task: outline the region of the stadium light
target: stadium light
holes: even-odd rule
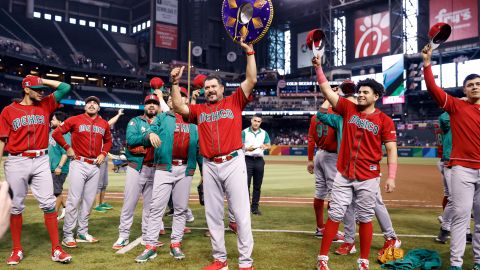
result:
[[[126,27],[120,27],[120,33],[122,34],[126,34]]]
[[[146,26],[149,27],[150,27],[151,23],[151,21],[149,20],[146,22]]]
[[[107,31],[109,30],[108,27],[109,29],[109,25],[107,24],[102,24],[102,29],[103,29]]]
[[[86,25],[86,21],[81,19],[80,18],[79,23],[81,26],[85,26]]]
[[[88,23],[89,27],[95,27],[95,22],[91,21],[89,21],[89,25]]]
[[[146,24],[144,21],[141,25],[142,30],[146,29]]]
[[[62,21],[62,16],[56,15],[55,15],[54,19],[55,17],[55,21],[60,22]]]
[[[41,13],[39,12],[34,12],[33,15],[34,18],[41,18]]]
[[[138,27],[134,26],[132,32],[135,33],[137,32],[137,28]]]
[[[51,20],[52,16],[51,14],[45,13],[44,15],[44,19],[49,20]]]
[[[118,26],[114,25],[111,25],[111,31],[115,33],[118,32]]]
[[[76,20],[77,22],[76,18],[69,18],[69,23],[72,24],[76,24]]]
[[[56,78],[60,76],[59,74],[49,73],[47,73],[46,76],[48,77],[52,77]]]

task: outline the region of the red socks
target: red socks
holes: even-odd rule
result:
[[[367,222],[369,223],[359,223],[360,246],[360,258],[363,259],[368,259],[372,242],[373,234],[373,227],[372,222]]]
[[[57,218],[57,214],[56,211],[51,213],[44,213],[44,221],[51,240],[52,247],[52,251],[57,247],[59,246],[58,224]]]
[[[22,214],[18,214],[18,215],[11,214],[10,219],[10,228],[13,245],[13,250],[17,250],[22,249],[21,242],[21,237],[22,227],[23,221]]]
[[[314,202],[313,202],[316,219],[317,228],[323,228],[324,226],[323,217],[324,219],[324,200],[320,199],[314,198]]]
[[[321,244],[320,253],[320,255],[328,255],[329,250],[332,243],[337,233],[339,226],[339,222],[332,221],[331,219],[328,219],[326,223]]]

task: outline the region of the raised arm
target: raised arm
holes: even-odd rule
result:
[[[241,88],[247,98],[252,94],[254,86],[256,85],[257,81],[257,70],[255,58],[255,51],[253,50],[253,46],[250,44],[245,44],[242,39],[240,42],[241,47],[245,51],[247,59],[246,72],[246,78],[241,84]]]
[[[321,59],[316,56],[312,58],[312,63],[315,68],[318,83],[323,94],[333,107],[335,108],[338,102],[339,98],[338,94],[331,88],[329,83],[325,76],[325,75],[321,66]]]
[[[183,74],[184,66],[180,67],[178,67],[173,69],[170,74],[171,78],[172,86],[171,91],[173,110],[177,113],[181,115],[185,119],[187,119],[189,115],[190,111],[188,105],[187,105],[183,102],[182,101],[179,84],[182,74]]]
[[[119,109],[117,115],[116,115],[109,120],[108,121],[109,126],[111,127],[119,120],[120,116],[122,116],[124,113],[124,109]]]
[[[443,89],[436,85],[431,65],[432,49],[429,43],[422,50],[422,55],[424,67],[424,77],[427,89],[430,94],[438,105],[442,108],[446,109],[447,103],[451,98],[452,102],[454,98],[448,95]]]
[[[61,102],[59,101],[64,97],[71,91],[71,87],[69,84],[54,80],[44,79],[42,79],[42,84],[56,90],[53,93],[57,102]]]

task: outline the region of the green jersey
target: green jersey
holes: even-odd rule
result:
[[[60,162],[62,155],[66,153],[65,149],[58,144],[56,142],[52,137],[52,134],[53,130],[51,130],[49,136],[49,141],[48,152],[51,170],[52,172],[56,169]],[[68,158],[61,170],[62,173],[68,174],[69,170],[69,164],[70,160]],[[71,144],[71,137],[70,133],[67,133],[63,135],[66,141],[70,146]]]
[[[439,124],[441,131],[442,129],[443,135],[442,141],[443,149],[442,160],[445,161],[449,161],[452,149],[452,135],[450,125],[450,118],[448,113],[446,112],[445,112],[440,115],[439,120]]]

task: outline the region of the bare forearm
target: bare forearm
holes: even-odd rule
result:
[[[45,85],[53,89],[59,88],[58,87],[62,82],[54,80],[47,79],[43,79],[42,77],[42,81],[43,85]]]
[[[63,167],[66,162],[68,158],[66,154],[63,154],[61,157],[61,158],[58,165],[59,167]]]
[[[257,82],[257,68],[256,66],[255,55],[248,55],[247,53],[247,62],[246,73],[246,77],[245,81],[242,82],[241,87],[244,92],[246,97],[248,98],[253,91],[254,86]]]
[[[111,118],[108,122],[108,123],[110,127],[114,125],[115,125],[115,124],[119,119],[121,115],[119,114],[117,114],[117,115]]]
[[[172,93],[171,91],[172,98],[172,102],[173,108],[176,113],[178,113],[183,116],[181,117],[187,118],[189,114],[189,110],[188,106],[184,103],[183,104],[180,91],[180,87],[176,84],[173,84],[172,87]]]

